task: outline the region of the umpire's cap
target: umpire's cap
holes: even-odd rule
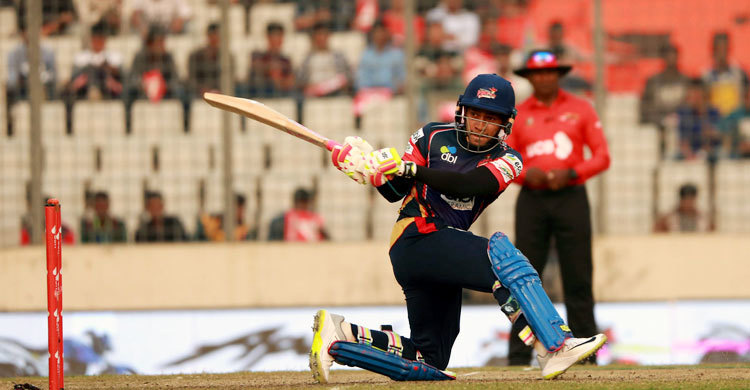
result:
[[[487,111],[509,117],[515,117],[515,95],[510,82],[496,74],[480,74],[473,79],[466,87],[464,94],[460,95],[458,101],[458,106],[465,106]]]
[[[562,65],[559,63],[556,55],[550,51],[546,50],[537,50],[531,52],[527,58],[527,60],[523,68],[514,70],[514,73],[522,77],[528,77],[528,75],[536,71],[545,70],[556,70],[562,76],[568,73],[573,67],[569,65]]]

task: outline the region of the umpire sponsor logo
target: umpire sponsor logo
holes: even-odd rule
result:
[[[452,209],[462,211],[468,211],[473,209],[474,203],[474,197],[461,198],[453,197],[442,194],[441,193],[441,197]]]

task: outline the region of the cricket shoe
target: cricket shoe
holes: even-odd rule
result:
[[[552,379],[562,374],[573,365],[585,359],[593,354],[605,344],[607,337],[603,334],[598,334],[589,338],[570,338],[564,341],[563,346],[558,351],[552,352],[547,352],[545,356],[537,355],[537,359],[540,365],[544,379]]]
[[[330,369],[334,361],[333,357],[328,352],[330,345],[334,342],[340,340],[346,341],[346,337],[342,329],[341,324],[345,318],[339,315],[333,314],[325,310],[319,310],[315,315],[313,327],[313,340],[310,355],[310,361],[309,366],[312,372],[314,379],[319,383],[327,383],[329,378]]]

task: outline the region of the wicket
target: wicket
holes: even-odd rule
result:
[[[49,390],[62,390],[64,386],[64,369],[62,315],[62,306],[61,245],[62,241],[60,204],[57,199],[49,199],[45,206],[45,229],[47,264],[47,292],[48,326],[49,374]]]

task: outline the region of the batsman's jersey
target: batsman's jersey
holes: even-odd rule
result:
[[[453,123],[437,123],[433,122],[416,131],[411,137],[403,155],[404,160],[412,161],[421,166],[448,171],[465,172],[484,166],[490,170],[499,183],[498,193],[486,196],[474,196],[463,198],[454,197],[443,194],[423,183],[416,181],[404,199],[400,210],[399,221],[413,218],[420,233],[427,233],[446,226],[467,230],[487,206],[493,202],[522,171],[523,165],[520,154],[503,143],[497,145],[489,151],[481,153],[468,151],[459,145],[456,130]]]

